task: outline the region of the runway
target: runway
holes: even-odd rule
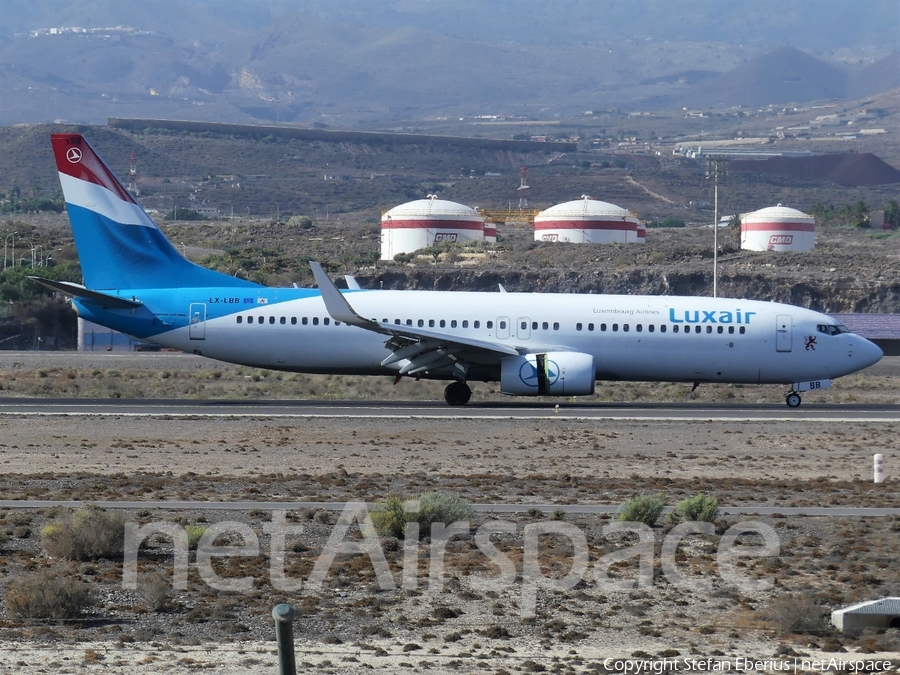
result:
[[[463,407],[451,407],[439,402],[419,402],[302,401],[296,400],[254,401],[160,399],[156,400],[134,399],[37,399],[1,398],[0,415],[176,417],[233,418],[293,418],[392,419],[527,420],[531,419],[668,421],[707,420],[730,422],[759,421],[845,423],[893,423],[900,418],[900,405],[844,404],[809,404],[793,410],[782,404],[668,404],[580,403],[567,401],[558,404],[540,402],[524,403],[520,401],[476,404]]]
[[[95,505],[112,509],[150,509],[226,511],[319,509],[342,511],[349,505],[355,510],[359,503],[348,502],[278,501],[237,501],[233,502],[148,500],[144,501],[90,501]],[[857,517],[880,517],[900,515],[900,508],[826,507],[741,506],[737,507],[719,507],[721,515],[796,516]],[[497,503],[471,504],[475,512],[517,514],[536,509],[546,514],[558,511],[568,514],[612,514],[618,512],[619,504],[577,504],[529,503],[519,504]],[[45,508],[60,507],[79,508],[86,502],[74,500],[65,501],[45,500],[0,500],[0,508]],[[370,503],[365,506],[370,510],[376,506]],[[667,507],[664,512],[672,511],[671,507]]]

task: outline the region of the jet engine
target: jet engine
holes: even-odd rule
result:
[[[593,394],[595,385],[595,371],[593,357],[588,354],[573,352],[547,352],[510,357],[501,360],[501,392],[505,394],[532,396],[544,395],[571,396]]]

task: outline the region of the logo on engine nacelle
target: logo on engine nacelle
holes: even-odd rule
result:
[[[521,366],[519,370],[519,377],[524,384],[531,387],[538,387],[538,372],[536,367],[531,361],[526,361]],[[547,361],[547,386],[552,385],[556,383],[559,378],[559,366],[553,361]]]

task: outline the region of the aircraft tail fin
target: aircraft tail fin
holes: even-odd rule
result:
[[[79,133],[51,134],[51,141],[86,286],[90,289],[124,289],[229,286],[258,286],[253,283],[195,265],[181,256],[119,180]]]

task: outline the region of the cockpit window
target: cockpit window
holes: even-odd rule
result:
[[[817,327],[818,332],[823,333],[829,335],[837,335],[843,333],[850,333],[849,329],[846,326],[838,324],[837,325],[819,324]]]

